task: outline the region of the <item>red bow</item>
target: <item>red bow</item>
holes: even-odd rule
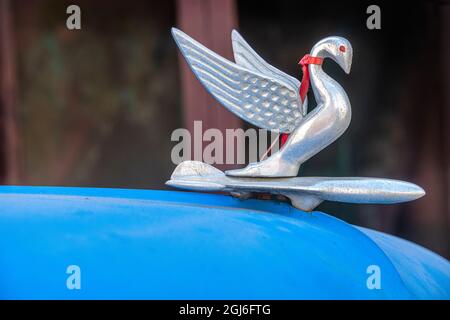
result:
[[[302,72],[303,74],[299,91],[299,93],[302,103],[303,103],[306,97],[308,90],[309,90],[310,80],[308,65],[311,64],[320,65],[323,63],[323,59],[319,57],[314,57],[308,54],[306,54],[299,62],[299,63],[302,67]]]
[[[308,65],[310,64],[321,65],[323,62],[323,58],[317,57],[312,56],[308,54],[307,54],[303,56],[303,57],[299,62],[299,63],[302,67],[302,72],[303,74],[300,87],[299,89],[299,93],[302,104],[303,104],[307,94],[308,90],[309,90],[310,80]],[[282,133],[281,138],[281,146],[285,145],[284,144],[287,140],[289,136],[289,134]]]

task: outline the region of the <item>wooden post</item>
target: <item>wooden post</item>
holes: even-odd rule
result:
[[[404,206],[407,210],[403,216],[402,226],[410,236],[409,239],[421,244],[444,256],[450,256],[450,251],[448,229],[448,181],[448,131],[445,117],[448,117],[449,83],[445,68],[448,70],[448,44],[443,36],[449,32],[445,30],[445,19],[439,22],[439,17],[444,14],[445,6],[439,2],[426,2],[423,21],[427,32],[422,40],[426,44],[428,49],[422,58],[424,63],[418,64],[411,74],[411,84],[409,100],[404,99],[402,107],[403,118],[402,122],[408,125],[411,142],[408,154],[404,159],[409,159],[410,174],[411,180],[424,188],[427,193],[425,197]]]
[[[9,0],[0,0],[0,118],[0,127],[2,140],[0,145],[2,150],[0,154],[3,158],[4,172],[3,178],[3,183],[10,184],[18,184],[20,180],[19,136],[17,122],[17,92],[16,75],[15,52],[13,17],[11,6]]]
[[[203,44],[207,47],[228,59],[232,59],[231,32],[237,25],[237,17],[235,0],[178,0],[177,5],[178,27],[185,32]],[[193,135],[193,129],[194,121],[198,120],[202,121],[203,132],[209,128],[216,128],[225,133],[225,129],[230,129],[239,128],[243,125],[241,120],[222,106],[212,97],[207,92],[195,77],[184,60],[180,55],[182,98],[184,125]],[[228,169],[236,166],[217,166],[223,169]]]
[[[441,18],[440,16],[441,27],[440,42],[442,46],[440,63],[441,62],[442,77],[443,95],[443,116],[444,118],[443,123],[444,125],[442,137],[443,135],[444,168],[445,172],[444,181],[444,189],[443,191],[446,196],[445,212],[447,212],[447,231],[450,231],[450,196],[449,198],[450,190],[450,63],[449,59],[450,55],[450,7],[449,3],[439,3]],[[450,246],[448,249],[448,256],[450,256]]]

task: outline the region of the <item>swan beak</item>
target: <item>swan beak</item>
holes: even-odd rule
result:
[[[347,60],[346,58],[346,61],[345,61],[343,69],[346,74],[349,74],[351,70],[352,59],[351,61],[351,59]]]
[[[346,42],[344,46],[346,49],[341,56],[341,63],[340,65],[346,74],[349,74],[351,70],[352,63],[353,57],[353,50],[350,44],[347,40],[345,40]]]
[[[352,60],[352,56],[351,52],[343,55],[338,55],[336,61],[346,74],[349,74],[351,70]]]

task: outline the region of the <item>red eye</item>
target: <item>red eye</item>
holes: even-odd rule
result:
[[[341,45],[339,48],[339,49],[341,52],[345,52],[346,50],[345,46]]]

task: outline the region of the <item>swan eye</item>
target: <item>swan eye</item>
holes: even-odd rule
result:
[[[341,52],[345,52],[346,50],[345,46],[341,45],[339,48],[339,49]]]

